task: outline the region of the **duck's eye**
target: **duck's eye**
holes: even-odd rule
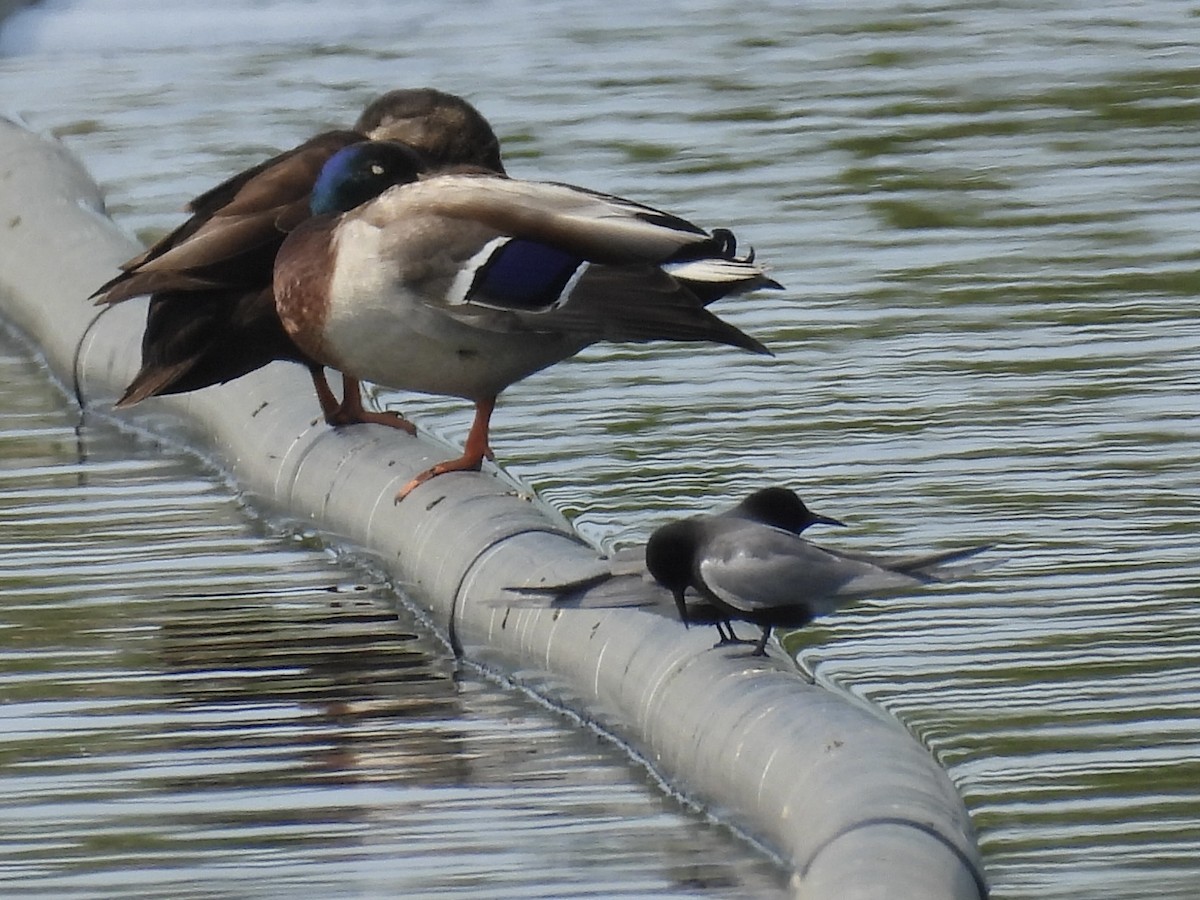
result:
[[[373,176],[381,176],[385,173],[385,169],[380,163],[376,163],[371,165],[370,171]]]

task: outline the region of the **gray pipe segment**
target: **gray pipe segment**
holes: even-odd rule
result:
[[[748,658],[746,648],[711,649],[711,629],[690,629],[653,609],[506,609],[504,587],[579,580],[607,571],[607,564],[556,515],[517,495],[508,482],[487,473],[441,476],[397,506],[393,494],[410,476],[446,455],[444,447],[373,425],[335,430],[324,425],[302,369],[279,363],[230,384],[110,413],[111,403],[136,371],[146,302],[132,300],[102,312],[85,298],[139,248],[106,217],[101,193],[81,164],[60,144],[0,119],[0,312],[41,349],[50,371],[90,409],[189,441],[222,463],[249,494],[369,553],[390,572],[463,656],[534,691],[625,744],[675,790],[776,854],[791,870],[795,897],[846,900],[954,900],[986,896],[981,860],[963,802],[932,756],[889,717],[808,683],[788,660]],[[634,577],[630,590],[655,590]]]

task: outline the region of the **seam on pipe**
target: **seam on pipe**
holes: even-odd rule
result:
[[[106,306],[97,312],[90,320],[80,336],[72,355],[71,369],[72,373],[72,381],[71,388],[77,404],[81,410],[85,408],[85,400],[82,387],[83,382],[81,368],[86,345],[91,337],[93,331],[103,316],[111,310],[113,306]]]
[[[819,855],[826,849],[842,837],[855,831],[879,825],[896,825],[914,829],[931,837],[948,848],[972,876],[980,900],[988,900],[989,894],[985,878],[973,861],[960,847],[930,824],[916,820],[902,817],[881,816],[864,819],[847,826],[829,837],[814,849],[807,861],[797,868],[797,872],[801,879],[805,878]]]
[[[447,635],[452,651],[457,658],[463,658],[464,650],[458,635],[457,622],[463,599],[463,587],[482,558],[499,545],[513,538],[527,534],[546,533],[570,538],[574,536],[565,533],[557,527],[548,524],[545,526],[527,527],[501,535],[482,548],[465,566],[455,587],[451,602],[447,624]]]

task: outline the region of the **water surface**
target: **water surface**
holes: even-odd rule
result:
[[[431,5],[218,2],[187,13],[129,1],[50,6],[0,33],[0,104],[66,139],[106,187],[117,221],[146,237],[172,226],[186,197],[324,126],[351,122],[364,102],[390,86],[431,84],[469,96],[497,126],[514,175],[571,181],[666,207],[704,224],[732,226],[790,290],[721,304],[720,312],[776,350],[769,360],[722,348],[599,346],[508,391],[494,421],[498,457],[605,547],[640,539],[663,518],[708,509],[766,483],[787,483],[853,527],[828,539],[854,547],[921,548],[996,541],[1007,561],[960,590],[860,605],[797,637],[793,649],[820,681],[887,708],[945,763],[971,810],[996,898],[1193,897],[1200,878],[1200,630],[1195,525],[1200,499],[1200,302],[1200,100],[1194,57],[1200,22],[1188,4],[1025,2],[584,4],[499,1],[455,9]],[[63,632],[48,644],[11,647],[3,672],[42,672],[26,687],[25,728],[54,728],[37,704],[60,678],[143,705],[192,703],[179,676],[128,677],[110,654],[111,631],[135,622],[149,642],[175,618],[163,605],[142,608],[110,585],[88,600],[60,562],[92,554],[125,581],[170,567],[204,583],[211,568],[232,570],[212,587],[236,607],[266,579],[300,590],[300,600],[264,600],[288,654],[342,596],[313,588],[362,580],[314,545],[300,548],[323,568],[273,555],[301,552],[212,476],[171,455],[118,442],[101,467],[115,496],[133,475],[122,467],[161,470],[160,491],[212,499],[244,537],[230,544],[208,538],[194,509],[157,539],[132,531],[106,551],[105,528],[80,538],[78,503],[55,491],[80,473],[29,462],[53,484],[11,502],[57,554],[17,572],[31,600]],[[391,822],[377,855],[339,857],[305,805],[274,879],[317,879],[387,893],[402,866],[379,863],[400,846],[459,835],[447,820],[399,826],[399,765],[359,796],[365,818]],[[635,806],[675,817],[665,829],[619,821],[620,840],[589,876],[632,871],[625,893],[696,884],[672,854],[710,837],[624,762],[552,723],[554,742],[583,742]],[[84,778],[133,811],[139,783],[179,776],[152,748],[177,725],[125,714],[65,730],[94,764]],[[127,857],[94,797],[76,796],[52,817],[77,816],[76,844],[49,829],[23,849],[22,863],[45,878],[146,877]],[[223,696],[248,730],[277,735],[270,690],[219,658]],[[776,889],[769,864],[718,830],[723,888],[735,896]],[[461,402],[396,394],[384,398],[436,432],[461,443],[471,415]],[[264,749],[263,768],[218,792],[212,845],[278,765]],[[50,446],[76,454],[67,408],[55,391],[27,389],[3,401],[61,421]],[[590,828],[566,797],[536,807],[550,817],[528,849]],[[179,849],[170,829],[145,828],[142,838],[173,865],[219,868],[229,857]],[[370,722],[387,733],[373,748],[388,757],[410,723],[387,700]],[[21,817],[63,788],[36,782],[6,791],[6,809]],[[384,628],[382,665],[394,684],[406,643]],[[212,603],[194,599],[170,608],[204,633]],[[489,821],[490,803],[448,803],[457,824]],[[575,848],[517,861],[553,874]],[[550,894],[619,892],[579,876]],[[50,744],[30,742],[25,764],[54,767]],[[277,692],[305,691],[286,665],[269,678]],[[347,595],[377,611],[388,603],[382,587]],[[223,779],[221,753],[202,752],[195,763]],[[488,718],[474,711],[446,726],[472,733]],[[132,897],[171,893],[153,876]],[[452,662],[438,655],[443,687],[456,683]],[[453,868],[480,860],[467,838]],[[525,702],[478,684],[499,706]],[[263,859],[288,842],[269,830]],[[221,649],[185,643],[184,659]],[[491,744],[472,771],[493,768]]]

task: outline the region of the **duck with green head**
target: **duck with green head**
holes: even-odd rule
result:
[[[599,341],[709,341],[767,354],[759,342],[706,309],[719,297],[777,285],[749,254],[738,255],[733,234],[723,228],[708,232],[677,216],[629,200],[569,185],[508,179],[474,166],[432,172],[406,147],[384,142],[358,144],[339,151],[326,163],[313,194],[313,217],[290,234],[276,258],[274,288],[279,314],[290,337],[310,358],[357,378],[399,389],[461,397],[475,403],[475,418],[462,455],[422,471],[400,490],[400,499],[428,479],[446,472],[477,469],[490,456],[490,420],[498,395],[510,385]],[[373,181],[379,195],[363,204],[363,189]]]

